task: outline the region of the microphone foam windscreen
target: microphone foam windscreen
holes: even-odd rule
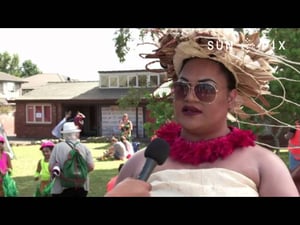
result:
[[[170,149],[169,144],[164,140],[160,138],[155,138],[148,146],[146,149],[144,154],[146,158],[150,158],[156,161],[158,165],[162,165],[168,157]]]

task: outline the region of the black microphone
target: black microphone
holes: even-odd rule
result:
[[[164,140],[160,138],[155,138],[147,147],[144,154],[146,161],[141,172],[140,173],[138,177],[138,179],[146,181],[149,177],[156,165],[162,165],[166,160],[169,154],[169,152],[170,148],[168,143]]]

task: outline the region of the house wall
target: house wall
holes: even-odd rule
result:
[[[31,101],[29,102],[24,101],[16,103],[15,122],[14,124],[16,136],[20,138],[37,138],[41,139],[50,138],[54,138],[50,132],[63,117],[65,109],[80,109],[86,116],[84,129],[88,137],[89,136],[110,136],[119,134],[118,127],[119,121],[124,113],[128,113],[130,119],[133,123],[134,130],[132,134],[134,138],[145,138],[145,135],[143,125],[148,120],[146,117],[147,113],[145,107],[138,107],[138,111],[136,108],[120,109],[117,105],[113,105],[91,102],[90,103],[84,102],[84,104],[79,102],[69,102],[67,101],[63,102],[47,103],[52,105],[52,124],[26,124],[26,104],[31,104],[35,103]]]
[[[20,102],[16,104],[15,121],[15,132],[17,137],[22,138],[41,138],[39,139],[48,138],[53,138],[52,134],[51,136],[51,131],[55,125],[54,121],[53,119],[51,124],[27,124],[26,121],[26,103],[24,102]],[[54,110],[55,112],[56,108],[57,107],[52,107],[52,116]]]
[[[129,117],[129,120],[131,120],[133,124],[133,128],[132,135],[134,138],[139,137],[144,137],[144,131],[143,126],[144,122],[143,113],[143,109],[142,107],[138,107],[138,111],[136,116],[136,109],[135,107],[127,108],[126,110],[120,109],[119,108],[119,107],[115,105],[110,105],[112,106],[102,107],[101,112],[102,123],[101,132],[103,136],[119,136],[120,132],[118,128],[119,124],[120,119],[121,120],[124,113],[127,113]]]

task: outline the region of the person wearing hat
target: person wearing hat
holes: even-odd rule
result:
[[[76,146],[76,148],[86,161],[88,165],[88,171],[90,172],[94,170],[94,164],[91,152],[85,145],[80,142],[79,135],[81,131],[75,124],[74,122],[67,122],[63,124],[63,129],[61,132],[65,140],[55,145],[51,154],[49,162],[49,170],[52,171],[54,167],[63,168],[64,163],[67,159],[70,151],[72,150],[71,146]],[[67,188],[62,186],[60,181],[60,177],[58,175],[54,181],[54,185],[51,191],[52,196],[57,197],[86,197],[88,193],[90,184],[88,175],[86,182],[82,188]]]
[[[39,187],[39,193],[42,193],[45,187],[50,183],[51,179],[51,175],[49,169],[49,161],[51,153],[55,145],[52,141],[48,140],[42,142],[40,148],[39,148],[43,155],[43,158],[39,160],[37,166],[36,171],[34,176],[34,180],[36,181],[40,181]]]
[[[2,177],[7,173],[11,173],[12,171],[12,165],[10,157],[6,151],[4,151],[4,147],[5,139],[1,134],[0,136],[0,197],[4,197],[4,195],[2,183]]]
[[[274,70],[270,63],[286,63],[272,52],[272,46],[262,45],[259,32],[248,35],[229,29],[167,29],[157,32],[159,43],[158,49],[148,54],[144,54],[144,58],[150,58],[159,62],[172,84],[171,86],[174,111],[174,122],[163,124],[156,132],[157,137],[165,140],[170,145],[170,152],[164,164],[156,166],[150,174],[148,181],[137,179],[146,161],[143,149],[134,154],[123,167],[118,177],[116,186],[104,196],[245,196],[300,196],[287,166],[279,156],[256,143],[256,137],[252,131],[229,125],[227,117],[229,113],[239,120],[247,117],[249,112],[255,112],[254,116],[261,115],[274,119],[272,110],[267,110],[268,104],[263,95],[272,96],[269,90],[269,81],[274,80],[280,81],[273,76]]]
[[[71,110],[67,110],[65,113],[65,117],[52,129],[51,134],[57,138],[62,138],[62,136],[61,131],[63,127],[63,124],[66,122],[71,122],[75,119],[72,116],[72,112]]]

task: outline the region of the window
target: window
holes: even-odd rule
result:
[[[154,85],[154,87],[159,86],[158,80],[158,76],[156,75],[150,75],[150,79],[149,86],[153,87]]]
[[[52,122],[51,111],[51,105],[47,104],[39,104],[35,105],[26,105],[26,123],[50,123]]]
[[[108,82],[109,76],[106,75],[102,75],[100,80],[101,84],[101,87],[108,87]]]
[[[147,75],[138,75],[138,86],[141,87],[146,87],[147,85]]]
[[[15,83],[13,82],[6,82],[6,92],[14,92],[15,90]]]
[[[118,76],[110,76],[109,79],[109,87],[118,87]]]
[[[119,87],[127,87],[127,77],[125,76],[119,75]]]
[[[128,81],[129,87],[136,87],[137,85],[137,80],[136,76],[128,76]]]

